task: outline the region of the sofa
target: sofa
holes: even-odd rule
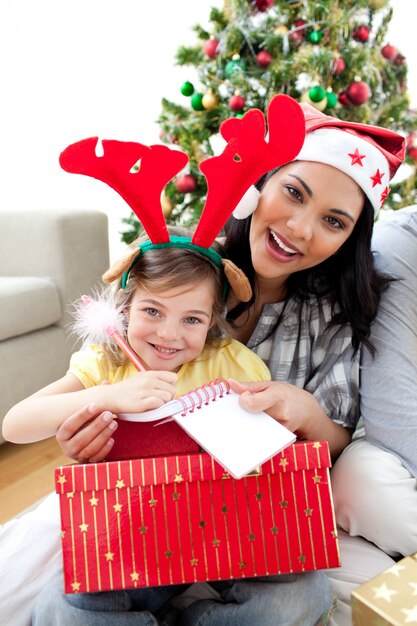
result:
[[[54,209],[50,210],[24,210],[18,211],[0,210],[0,426],[8,410],[17,402],[49,383],[64,375],[68,367],[70,354],[78,347],[74,338],[68,331],[68,324],[71,320],[69,305],[83,293],[91,291],[109,265],[108,219],[104,213],[93,210]],[[0,427],[0,443],[4,442]]]

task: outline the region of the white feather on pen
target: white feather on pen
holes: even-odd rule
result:
[[[95,294],[94,298],[84,295],[73,304],[72,309],[74,320],[72,327],[72,333],[77,335],[83,344],[91,344],[106,345],[111,352],[117,354],[117,347],[121,348],[138,370],[143,371],[145,368],[139,358],[124,338],[128,325],[128,321],[124,311],[125,307],[124,303],[117,305],[113,294],[109,289],[102,293]]]
[[[115,300],[114,294],[109,290],[100,294],[94,294],[94,297],[84,295],[73,303],[72,312],[74,319],[72,326],[72,332],[78,336],[83,343],[92,343],[100,345],[108,343],[111,338],[110,330],[116,329],[120,334],[124,334],[127,328],[127,319],[123,311],[124,306],[117,306]]]

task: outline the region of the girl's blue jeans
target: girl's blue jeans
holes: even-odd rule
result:
[[[333,596],[329,580],[323,572],[316,571],[307,573],[215,582],[210,583],[220,594],[220,600],[205,599],[196,601],[179,614],[174,623],[180,626],[313,626],[326,623],[326,615],[332,607]],[[189,585],[178,585],[105,592],[64,595],[63,590],[62,574],[55,576],[37,599],[31,626],[157,626],[163,622],[159,620],[158,615],[171,598],[183,592]]]

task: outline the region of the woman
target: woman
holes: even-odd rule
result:
[[[260,182],[251,207],[238,207],[236,214],[245,220],[237,223],[233,217],[226,229],[225,243],[228,256],[245,271],[251,281],[255,296],[246,306],[230,301],[228,318],[235,323],[237,337],[255,351],[269,365],[273,382],[232,385],[242,394],[241,403],[251,410],[268,409],[269,413],[305,439],[327,438],[334,460],[349,442],[358,417],[359,349],[362,342],[372,348],[369,342],[370,325],[376,313],[381,291],[386,281],[375,271],[370,246],[373,220],[388,192],[387,183],[400,164],[404,153],[404,138],[387,130],[345,122],[323,115],[304,104],[307,136],[304,145],[296,160],[266,175]],[[105,459],[113,443],[111,426],[101,413],[100,407],[88,407],[69,418],[58,431],[57,439],[66,454],[80,461],[99,461]],[[214,607],[216,599],[205,598],[207,608]]]

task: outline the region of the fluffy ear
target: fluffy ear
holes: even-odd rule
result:
[[[113,264],[111,268],[110,268],[103,274],[102,279],[107,285],[121,278],[124,272],[128,270],[133,262],[135,258],[140,252],[140,248],[135,248]]]
[[[223,259],[222,262],[227,279],[235,295],[241,302],[248,302],[252,296],[252,289],[248,279],[242,270],[237,267],[233,262],[227,259]]]

